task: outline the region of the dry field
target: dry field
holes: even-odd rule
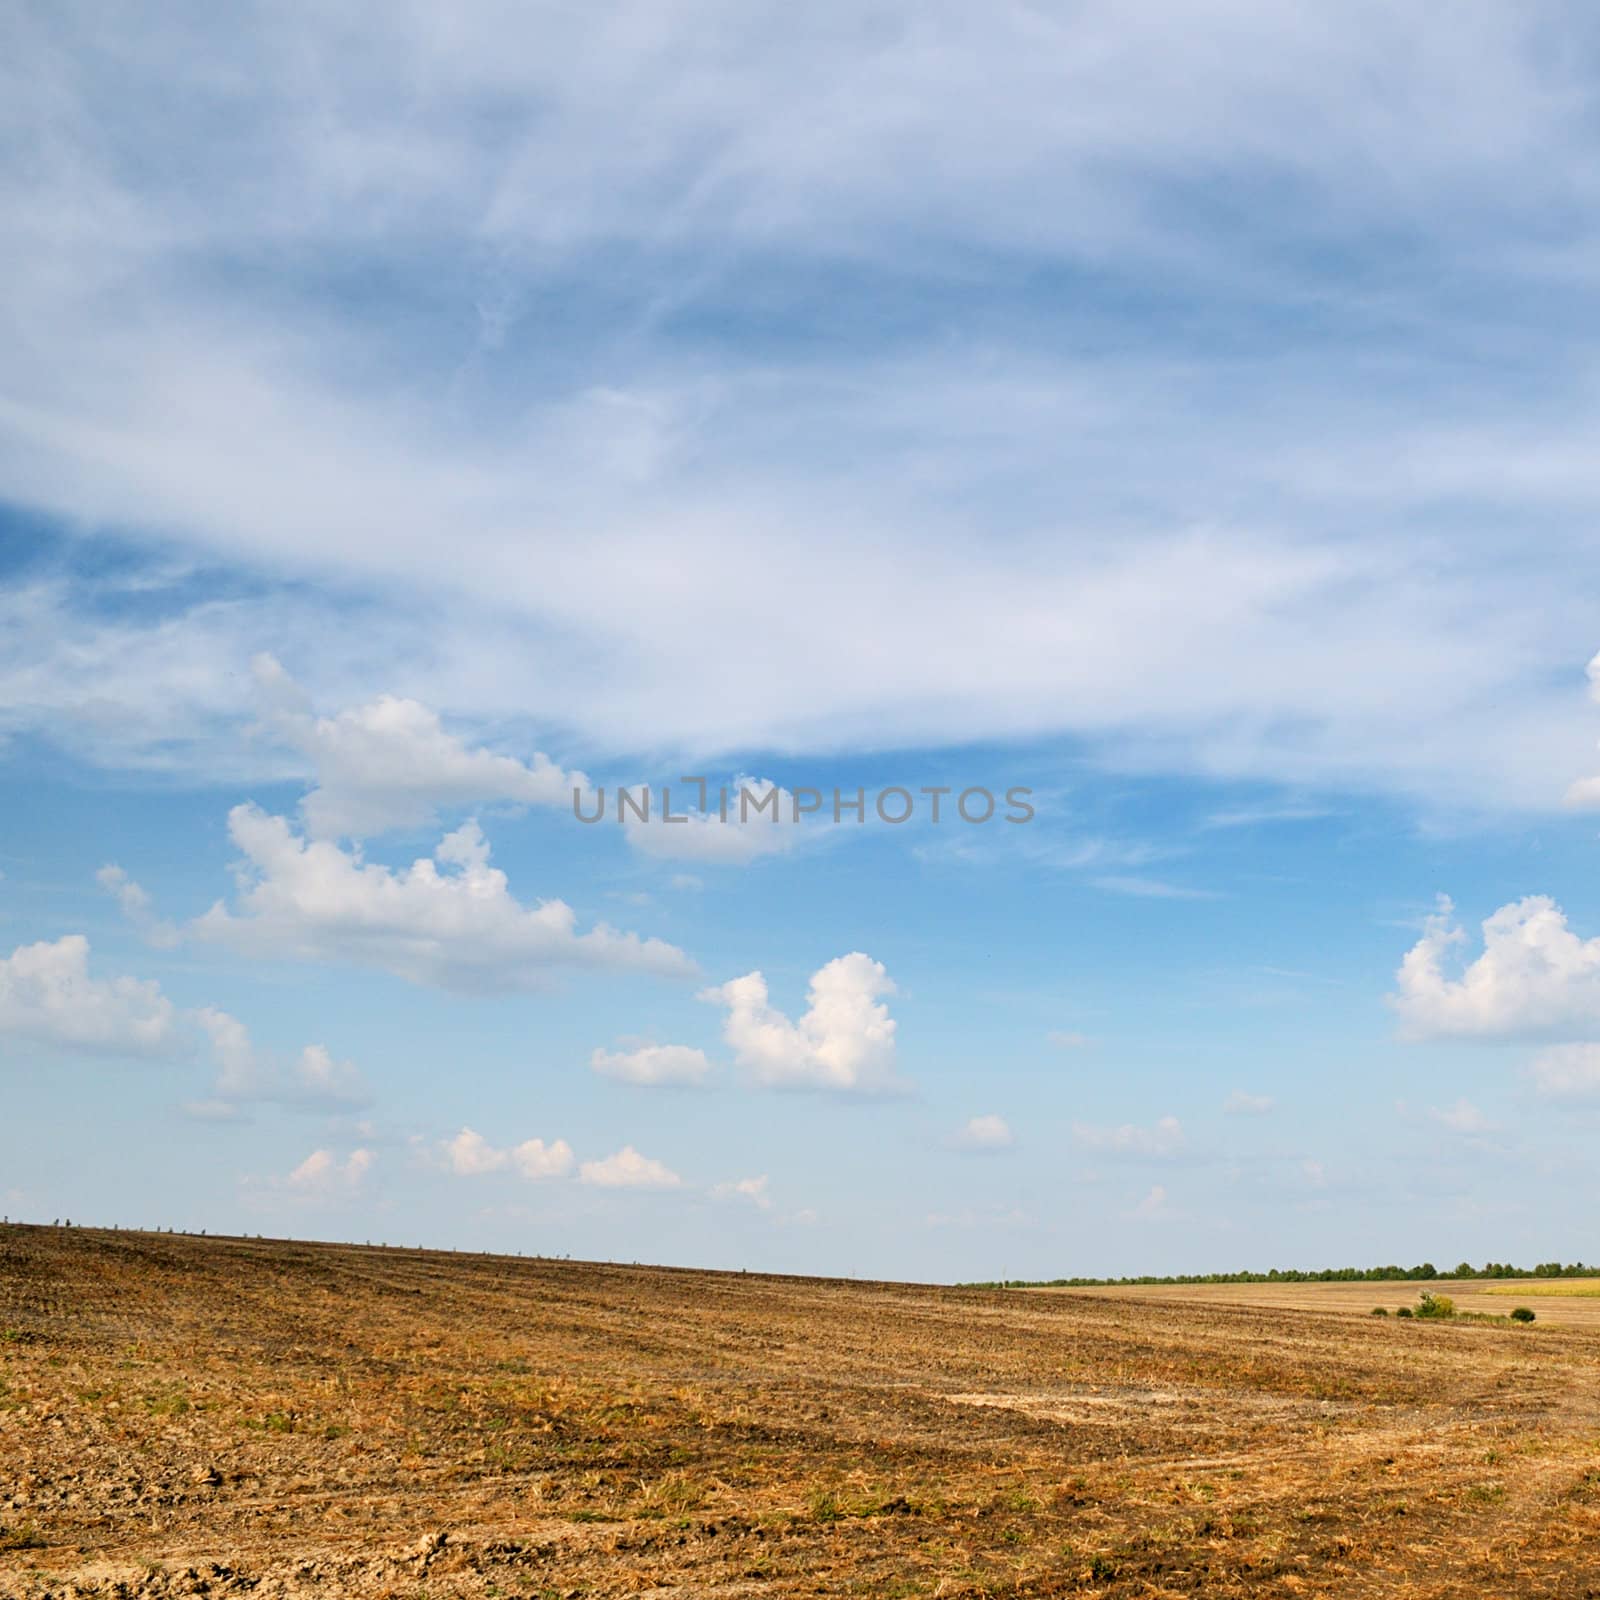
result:
[[[1600,1333],[1600,1280],[1578,1278],[1554,1280],[1441,1280],[1433,1282],[1150,1285],[1028,1291],[1036,1293],[1150,1299],[1194,1305],[1226,1305],[1367,1315],[1378,1305],[1392,1312],[1404,1305],[1415,1307],[1420,1291],[1427,1289],[1451,1297],[1459,1311],[1502,1316],[1521,1303],[1535,1310],[1538,1323],[1586,1328]]]
[[[0,1595],[500,1596],[949,1595],[1575,1597],[1600,1595],[1600,1329],[1539,1323],[1535,1328],[1407,1322],[1189,1296],[1008,1293],[673,1271],[323,1245],[16,1227],[0,1231]]]

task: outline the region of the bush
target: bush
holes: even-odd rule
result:
[[[1455,1313],[1455,1305],[1451,1297],[1422,1290],[1416,1310],[1416,1315],[1423,1318],[1441,1319],[1453,1317]]]
[[[1535,1321],[1535,1314],[1532,1309],[1524,1306],[1518,1306],[1511,1311],[1510,1316],[1512,1321],[1522,1324],[1529,1324]]]
[[[1389,1313],[1387,1308],[1380,1306],[1372,1309],[1370,1315],[1374,1317],[1388,1317]]]
[[[1402,1306],[1396,1311],[1396,1316],[1402,1318],[1412,1318],[1415,1314],[1410,1306]]]

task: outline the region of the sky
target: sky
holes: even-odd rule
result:
[[[927,1280],[1595,1257],[1600,1115],[1600,372],[1600,23],[1575,4],[1426,9],[1205,0],[1183,7],[879,4],[164,5],[139,17],[20,0],[0,11],[0,1212],[26,1218]]]

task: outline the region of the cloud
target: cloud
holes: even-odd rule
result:
[[[1066,1050],[1085,1049],[1093,1043],[1090,1037],[1080,1032],[1056,1030],[1047,1034],[1047,1041],[1054,1047]]]
[[[496,1148],[469,1127],[464,1127],[453,1138],[440,1142],[439,1154],[447,1170],[458,1176],[478,1176],[509,1169],[531,1182],[563,1177],[571,1172],[575,1160],[572,1150],[565,1140],[558,1139],[549,1144],[535,1137],[510,1148]]]
[[[1536,1093],[1542,1098],[1559,1101],[1575,1101],[1600,1100],[1600,1045],[1591,1041],[1552,1046],[1540,1052],[1532,1064],[1530,1073]]]
[[[473,746],[445,730],[438,714],[416,701],[389,695],[327,717],[312,715],[299,688],[274,657],[262,653],[251,664],[264,708],[261,723],[271,736],[309,758],[317,785],[300,802],[307,830],[313,838],[364,838],[432,822],[440,810],[498,802],[569,808],[575,789],[587,794],[590,781],[580,772],[568,772],[537,751],[529,763]]]
[[[1600,806],[1600,776],[1589,776],[1575,780],[1569,787],[1565,796],[1565,804],[1576,809],[1593,809]],[[1600,652],[1590,658],[1586,670],[1591,699],[1600,702]]]
[[[1223,1106],[1225,1114],[1237,1116],[1256,1116],[1268,1114],[1275,1108],[1276,1102],[1272,1096],[1251,1094],[1245,1091],[1235,1089],[1228,1097]]]
[[[191,1104],[192,1114],[225,1117],[233,1107],[252,1102],[270,1102],[307,1110],[352,1110],[371,1104],[373,1095],[362,1074],[353,1063],[336,1061],[322,1044],[306,1045],[287,1067],[256,1050],[244,1025],[228,1014],[213,1008],[201,1008],[190,1014],[209,1040],[218,1073],[210,1101]]]
[[[356,964],[390,972],[416,983],[476,994],[541,988],[556,968],[594,968],[641,971],[674,978],[692,974],[695,966],[681,950],[660,940],[617,931],[603,923],[579,934],[575,912],[560,899],[525,907],[510,895],[505,874],[489,865],[489,847],[475,821],[444,836],[434,854],[399,870],[366,861],[332,841],[305,839],[283,818],[268,815],[254,805],[240,805],[229,813],[230,836],[245,857],[234,911],[219,902],[191,926],[195,934],[264,957]]]
[[[603,1188],[673,1189],[681,1186],[681,1179],[661,1162],[641,1155],[633,1146],[628,1145],[606,1158],[584,1162],[578,1171],[581,1183]]]
[[[749,1203],[762,1210],[770,1209],[773,1203],[768,1192],[768,1179],[766,1175],[723,1182],[714,1185],[709,1192],[711,1198],[716,1201]]]
[[[1475,1105],[1463,1098],[1458,1100],[1453,1106],[1445,1108],[1429,1108],[1429,1117],[1441,1126],[1454,1133],[1465,1135],[1477,1135],[1493,1131],[1493,1125],[1483,1112]]]
[[[89,972],[90,944],[84,935],[72,934],[54,941],[17,947],[9,957],[0,958],[0,1033],[42,1044],[115,1055],[152,1055],[173,1047],[178,1013],[156,982],[124,977],[97,980]]]
[[[1126,1124],[1116,1126],[1100,1126],[1076,1122],[1072,1123],[1072,1138],[1080,1147],[1107,1155],[1140,1159],[1170,1159],[1181,1153],[1186,1143],[1179,1119],[1171,1115],[1162,1117],[1152,1128]]]
[[[1106,891],[1141,898],[1179,900],[1217,899],[1217,892],[1172,884],[1164,880],[1130,874],[1114,874],[1096,877],[1091,880],[1094,886]]]
[[[807,1010],[797,1022],[771,1006],[764,977],[759,971],[703,991],[699,998],[725,1007],[724,1040],[733,1048],[737,1065],[763,1086],[817,1088],[849,1092],[888,1092],[904,1087],[895,1074],[895,1023],[882,999],[896,991],[883,966],[863,953],[853,952],[828,962],[811,976]]]
[[[1203,819],[1201,827],[1207,830],[1221,830],[1253,827],[1270,824],[1323,820],[1333,814],[1326,806],[1284,803],[1242,807],[1214,812]]]
[[[682,1085],[703,1083],[710,1070],[710,1063],[702,1050],[687,1046],[645,1044],[629,1051],[611,1052],[597,1048],[590,1058],[591,1069],[598,1074],[636,1085]]]
[[[126,920],[141,931],[149,943],[158,948],[172,948],[181,938],[173,924],[155,918],[150,895],[140,884],[130,878],[120,866],[108,863],[96,872],[96,880],[106,892],[116,899]]]
[[[1131,1220],[1154,1222],[1172,1220],[1175,1214],[1169,1207],[1167,1190],[1161,1185],[1154,1185],[1128,1214]]]
[[[663,859],[682,860],[708,865],[743,865],[761,856],[786,853],[830,824],[797,818],[795,795],[768,780],[740,776],[719,787],[707,780],[704,810],[699,805],[701,790],[694,785],[666,785],[674,821],[666,821],[661,802],[661,790],[633,791],[640,806],[649,792],[650,817],[642,821],[632,807],[624,813],[624,833],[630,845],[640,853]]]
[[[1584,940],[1572,931],[1561,908],[1547,896],[1531,896],[1501,907],[1482,923],[1483,950],[1454,978],[1446,970],[1446,958],[1455,947],[1467,944],[1467,934],[1454,922],[1452,903],[1444,896],[1397,972],[1397,992],[1390,998],[1406,1037],[1417,1039],[1452,1037],[1506,1038],[1585,1033],[1600,1028],[1600,938]]]
[[[1015,1139],[1011,1128],[1003,1118],[995,1114],[985,1114],[972,1117],[966,1122],[956,1136],[956,1142],[959,1147],[971,1150],[997,1150],[1009,1148],[1014,1145]]]
[[[509,1159],[506,1151],[493,1149],[481,1135],[464,1126],[457,1135],[441,1144],[441,1152],[450,1170],[457,1175],[475,1176],[501,1169]]]
[[[510,60],[492,7],[439,27],[426,8],[396,16],[375,40],[339,9],[277,8],[106,28],[60,6],[32,18],[0,68],[0,92],[35,155],[0,170],[0,236],[13,315],[0,333],[0,497],[80,527],[159,531],[219,582],[193,586],[182,617],[74,612],[61,638],[0,636],[6,717],[110,761],[173,759],[162,733],[201,742],[240,709],[239,653],[273,645],[323,692],[353,662],[429,704],[562,722],[607,749],[853,749],[1072,734],[1121,765],[1371,786],[1451,802],[1544,806],[1565,787],[1584,720],[1557,675],[1592,651],[1581,530],[1600,497],[1582,352],[1527,326],[1526,307],[1552,285],[1587,306],[1586,240],[1547,225],[1580,206],[1595,139],[1583,111],[1581,18],[1479,7],[1442,38],[1423,13],[1206,2],[1182,37],[1129,12],[941,9],[865,38],[798,9],[675,8],[602,37],[582,11],[540,8],[543,50]],[[1468,393],[1438,328],[1459,313],[1448,270],[1470,258],[1486,353]],[[1041,317],[1041,271],[1088,286],[1060,316]],[[1536,530],[1508,573],[1495,540],[1509,518]],[[1253,219],[1246,231],[1206,202],[1221,182]],[[328,288],[379,270],[387,293],[355,298]],[[1375,318],[1362,275],[1391,284],[1390,315]],[[831,85],[826,116],[796,86]],[[460,315],[396,315],[425,301]],[[1325,249],[1331,217],[1352,250]]]
[[[372,1152],[363,1148],[354,1149],[342,1162],[330,1150],[323,1148],[313,1151],[279,1183],[281,1187],[303,1198],[321,1200],[352,1194],[362,1187],[376,1160]]]

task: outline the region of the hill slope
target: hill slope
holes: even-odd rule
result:
[[[905,1594],[1585,1595],[1600,1571],[1600,1337],[1583,1329],[1411,1325],[1284,1309],[713,1274],[338,1246],[9,1226],[0,1243],[0,1594],[346,1595]]]

